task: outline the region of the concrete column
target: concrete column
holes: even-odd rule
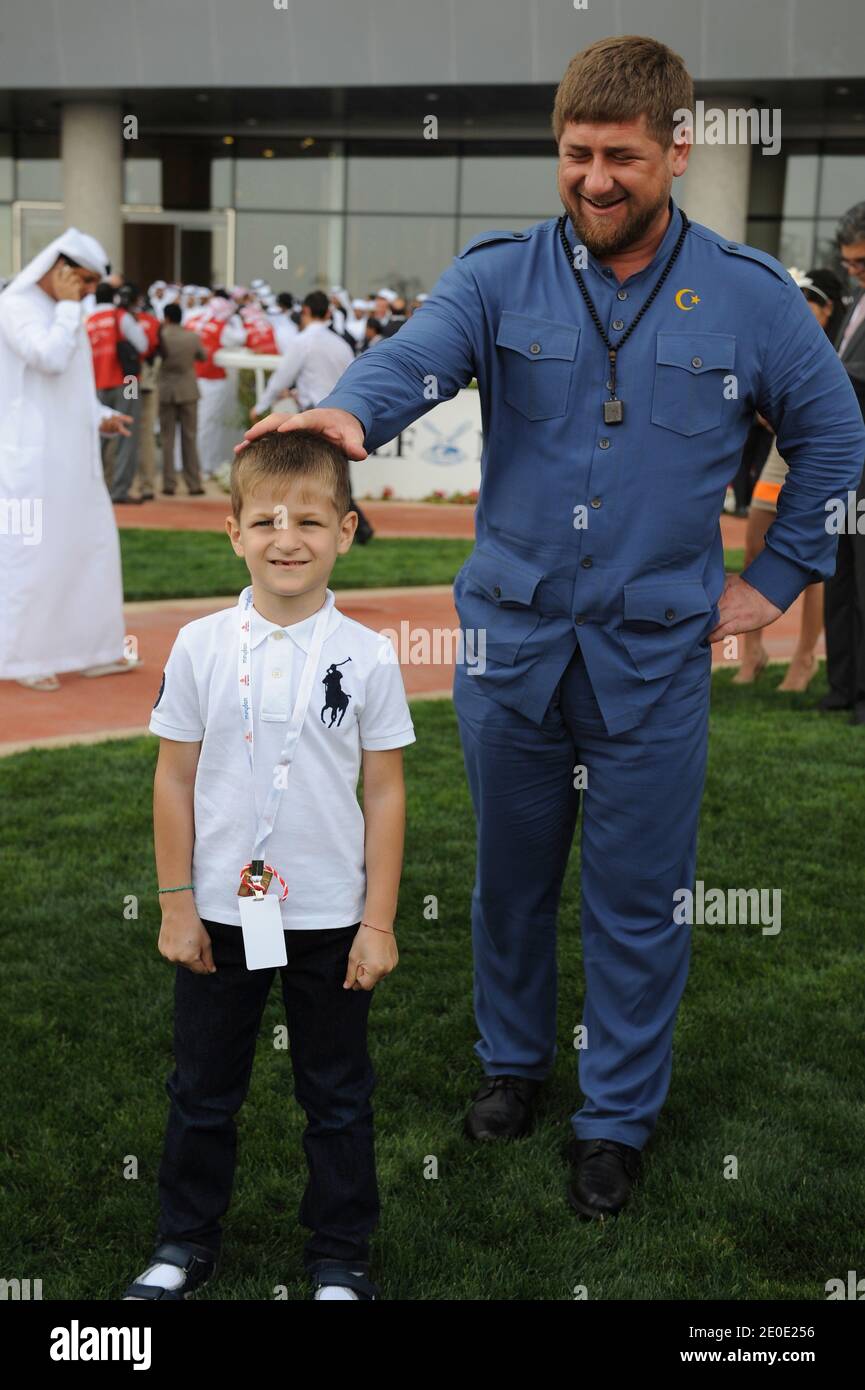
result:
[[[117,103],[89,102],[65,102],[62,108],[61,145],[65,223],[95,237],[106,248],[113,271],[122,269],[123,235],[121,206],[123,195],[122,145],[122,113]]]
[[[746,227],[749,202],[750,176],[753,145],[749,144],[695,144],[692,149],[686,174],[673,182],[672,195],[692,220],[709,227],[728,239],[742,242],[747,241]],[[706,114],[711,108],[724,110],[750,105],[747,97],[707,97],[702,97]]]

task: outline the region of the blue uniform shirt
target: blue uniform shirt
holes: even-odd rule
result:
[[[578,642],[609,733],[634,728],[718,621],[724,571],[720,513],[756,409],[771,422],[789,471],[764,548],[742,577],[784,610],[808,583],[833,575],[838,537],[827,530],[827,501],[857,487],[865,458],[865,427],[850,380],[800,290],[777,259],[692,222],[671,273],[617,358],[617,393],[625,404],[622,424],[603,423],[609,357],[581,295],[554,216],[523,231],[489,231],[468,242],[400,332],[355,360],[320,406],[345,409],[360,419],[370,453],[477,377],[484,437],[474,551],[456,577],[454,595],[462,627],[486,633],[486,671],[473,675],[495,699],[539,723]],[[672,198],[670,224],[651,264],[622,281],[588,253],[583,278],[611,342],[616,343],[648,297],[680,236],[681,215]],[[568,244],[578,245],[567,221]]]

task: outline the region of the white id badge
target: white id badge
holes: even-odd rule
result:
[[[238,898],[247,969],[251,970],[286,965],[287,959],[284,932],[278,898],[272,894],[266,894],[261,898],[247,896]]]

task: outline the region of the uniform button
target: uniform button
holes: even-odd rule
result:
[[[581,566],[587,569],[592,567],[593,562],[591,557],[586,557],[581,560]]]
[[[524,233],[520,232],[516,232],[513,234],[515,239],[524,239]]]
[[[493,594],[495,598],[500,598],[502,593],[500,586],[496,585],[493,589]]]
[[[283,639],[285,635],[282,630],[274,630],[270,635],[273,640],[279,640]]]
[[[624,321],[620,319],[615,319],[612,324],[613,330],[620,330],[624,328]]]
[[[607,437],[599,439],[599,447],[603,449],[608,449],[610,445],[610,441]]]
[[[623,301],[627,300],[628,296],[628,292],[624,289],[620,289],[617,293],[618,300]]]
[[[703,363],[703,359],[698,356],[696,356],[691,359],[691,365],[696,369],[702,367]]]
[[[592,508],[597,509],[602,506],[602,500],[598,497],[592,498],[590,504]]]
[[[607,380],[605,384],[608,391],[612,392],[614,388],[612,380]]]
[[[675,610],[669,607],[665,612],[665,616],[666,620],[670,621],[675,618]]]
[[[538,342],[533,342],[530,346],[530,351],[532,354],[536,354],[541,351],[541,346]]]
[[[575,617],[575,622],[577,625],[581,625],[585,622],[585,618],[583,614],[577,614]]]

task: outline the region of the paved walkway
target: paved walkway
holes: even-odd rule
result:
[[[138,505],[115,505],[114,511],[119,527],[126,528],[224,531],[225,518],[230,512],[229,497],[211,480],[206,480],[207,497],[191,497],[187,495],[165,498],[159,495],[154,500]],[[379,535],[391,537],[472,537],[474,533],[474,507],[468,504],[377,502],[360,501],[360,505]]]
[[[379,536],[386,537],[474,537],[474,506],[467,504],[450,504],[444,503],[361,501],[361,506]],[[179,494],[171,499],[158,496],[152,501],[139,505],[115,505],[114,511],[119,527],[124,528],[224,531],[225,518],[230,509],[228,496],[211,480],[206,480],[207,497],[195,498]],[[724,548],[741,548],[744,544],[745,520],[726,516],[721,519]]]
[[[142,666],[130,673],[93,679],[73,674],[60,675],[61,689],[56,692],[30,692],[12,682],[0,682],[0,756],[32,747],[49,747],[145,733],[164,665],[179,627],[195,618],[234,604],[235,596],[220,598],[134,603],[125,605],[126,632],[137,639]],[[453,678],[452,652],[440,635],[459,631],[450,586],[338,591],[337,601],[346,614],[375,629],[402,632],[400,655],[406,689],[410,698],[450,698]],[[475,529],[473,505],[378,501],[362,503],[379,537],[472,537]],[[139,506],[114,506],[119,527],[222,531],[229,498],[209,479],[206,497],[159,497]],[[789,660],[799,623],[798,604],[766,633],[766,645],[773,660]],[[745,521],[723,517],[722,530],[725,548],[743,546]],[[719,648],[713,649],[716,662],[723,659]]]
[[[133,672],[92,679],[69,673],[60,676],[61,690],[54,692],[34,692],[8,681],[0,683],[0,756],[32,747],[49,747],[146,733],[152,707],[158,693],[162,670],[177,631],[182,624],[235,603],[236,595],[223,598],[178,600],[126,604],[126,632],[136,638],[143,664]],[[388,629],[403,636],[397,642],[406,689],[410,698],[450,698],[454,670],[440,632],[459,630],[449,585],[419,588],[337,591],[337,603],[346,614],[379,631]],[[800,601],[763,635],[772,660],[789,660],[798,630]],[[723,660],[720,643],[712,649],[716,664]],[[420,646],[425,641],[430,643],[427,653]]]

